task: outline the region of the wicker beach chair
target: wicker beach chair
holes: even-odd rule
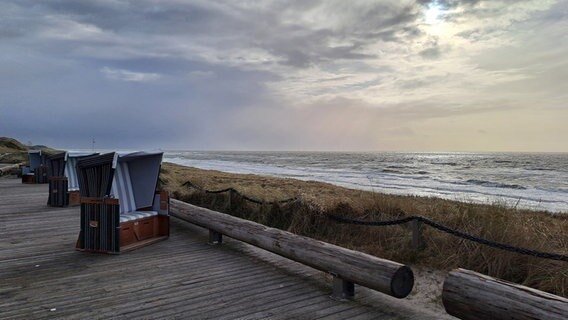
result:
[[[167,192],[160,192],[156,190],[163,153],[150,153],[138,152],[122,155],[111,153],[85,158],[78,161],[77,166],[77,174],[81,199],[81,229],[77,245],[78,250],[94,252],[118,253],[135,249],[165,239],[169,238],[169,198]]]
[[[22,172],[21,170],[22,183],[26,183],[30,184],[37,183],[47,183],[47,167],[45,166],[46,160],[46,155],[42,154],[42,150],[30,150],[28,152],[29,162],[29,166],[21,166]]]
[[[79,159],[99,154],[97,153],[71,152],[64,152],[48,157],[47,160],[47,167],[49,186],[49,190],[48,205],[52,206],[63,207],[70,205],[80,205],[79,201],[80,197],[76,171],[75,167]]]

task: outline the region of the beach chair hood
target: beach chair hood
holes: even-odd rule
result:
[[[28,151],[30,166],[29,164],[30,169],[32,172],[43,164],[42,151],[40,150],[31,150],[29,151]]]
[[[65,167],[65,159],[66,153],[64,152],[62,153],[56,154],[49,157],[47,159],[48,177],[60,177],[64,175]]]
[[[79,185],[76,167],[79,160],[91,156],[98,155],[98,153],[88,152],[66,152],[64,156],[65,166],[63,174],[68,180],[68,191],[75,191],[79,190]]]
[[[115,158],[114,169],[115,169],[111,191],[111,196],[120,199],[120,212],[122,213],[135,211],[142,208],[152,207],[161,165],[163,153],[156,153],[137,152],[121,155]]]
[[[102,198],[106,197],[119,199],[120,213],[134,212],[140,209],[152,207],[161,165],[163,152],[155,153],[138,152],[125,154],[113,153],[115,152],[97,156],[87,157],[79,161],[77,167],[77,171],[80,188],[81,197],[91,197]]]

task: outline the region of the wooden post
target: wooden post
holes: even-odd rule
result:
[[[425,248],[425,242],[423,236],[422,229],[423,231],[423,223],[420,221],[416,220],[412,220],[411,222],[410,220],[410,225],[412,233],[412,237],[411,244],[412,248],[416,249],[417,250],[421,250]]]
[[[231,189],[229,189],[228,194],[228,209],[229,213],[233,214],[232,206],[233,190]]]
[[[470,320],[493,319],[517,319],[521,320],[530,319],[542,319],[553,320],[568,319],[568,299],[531,288],[491,277],[465,269],[456,269],[449,273],[444,283],[442,298],[444,307],[449,314],[462,319]]]
[[[281,230],[269,227],[253,222],[172,199],[170,209],[170,215],[183,220],[248,243],[320,270],[330,273],[344,281],[361,285],[398,298],[405,298],[412,289],[414,282],[413,272],[409,267],[392,261],[373,256]]]
[[[340,301],[349,300],[353,299],[354,295],[354,283],[343,279],[339,277],[334,275],[333,277],[333,281],[332,285],[333,291],[331,296],[332,298]]]
[[[209,232],[209,242],[207,242],[211,245],[215,245],[222,244],[222,234],[213,230],[210,229]]]

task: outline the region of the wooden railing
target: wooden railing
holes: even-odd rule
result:
[[[224,235],[253,245],[333,275],[333,296],[340,299],[353,298],[355,283],[398,298],[405,298],[411,291],[414,284],[413,272],[408,266],[292,233],[269,227],[253,222],[172,199],[170,203],[170,215],[180,219],[205,228],[209,229],[209,243],[220,244]],[[475,320],[482,319],[568,319],[568,299],[463,269],[458,269],[449,273],[444,283],[442,298],[445,309],[448,313],[461,319]]]
[[[245,242],[333,275],[333,296],[340,299],[353,297],[354,292],[354,283],[399,298],[405,298],[411,291],[414,284],[413,272],[409,267],[402,264],[338,246],[270,227],[257,223],[196,206],[177,200],[172,199],[170,203],[170,215],[210,230],[210,243],[221,243],[223,235]]]
[[[15,170],[19,169],[20,165],[24,164],[22,163],[17,163],[19,164],[14,164],[8,165],[4,167],[0,168],[0,176],[7,174],[12,171]]]
[[[471,320],[494,319],[511,319],[526,320],[530,319],[563,320],[568,319],[568,299],[531,288],[491,277],[465,269],[458,269],[449,273],[444,283],[442,298],[445,309],[448,313],[461,319]]]

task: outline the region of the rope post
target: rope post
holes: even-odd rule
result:
[[[423,227],[423,225],[422,221],[416,219],[411,221],[410,222],[410,226],[412,233],[411,245],[413,249],[419,250],[423,250],[425,247],[425,243],[422,231]]]
[[[234,190],[230,189],[228,191],[228,207],[229,213],[233,214],[232,213],[233,211],[232,209],[232,205],[233,191]]]
[[[354,296],[354,283],[346,280],[336,275],[333,275],[333,283],[332,285],[333,289],[331,297],[333,299],[340,301],[352,300]]]
[[[218,232],[211,229],[209,229],[209,239],[208,244],[213,245],[217,245],[222,244],[222,234]]]

